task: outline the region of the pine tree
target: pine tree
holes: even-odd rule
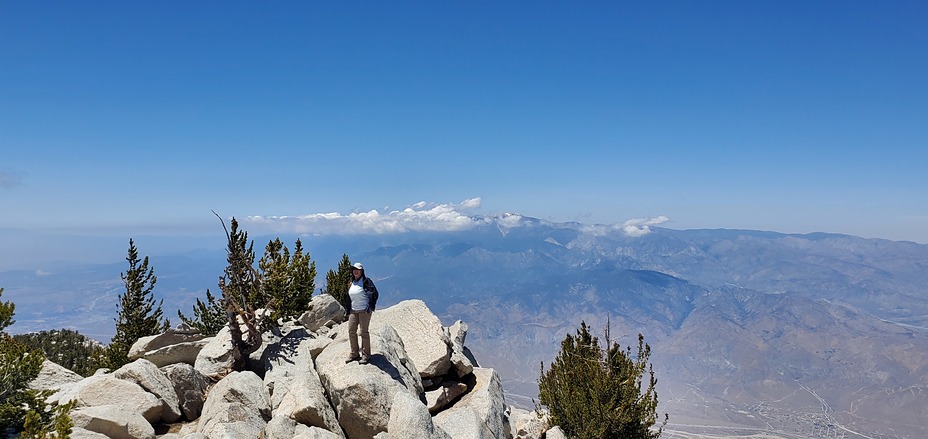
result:
[[[30,394],[27,387],[28,383],[37,377],[41,369],[44,359],[40,351],[32,349],[16,341],[4,332],[0,332],[0,434],[9,428],[19,429],[23,424],[24,419],[28,411],[23,407],[35,398]]]
[[[15,305],[11,302],[4,302],[0,301],[0,332],[2,332],[6,327],[10,326],[15,322],[12,318],[15,310]],[[2,296],[4,289],[0,287],[0,298]]]
[[[335,298],[346,310],[350,310],[350,301],[348,295],[349,284],[351,281],[351,264],[348,254],[343,254],[342,258],[337,267],[337,271],[329,270],[326,275],[326,287],[323,291],[323,294],[329,294]]]
[[[68,413],[76,403],[48,406],[44,402],[54,392],[49,390],[40,391],[29,389],[27,384],[38,376],[45,358],[41,351],[17,342],[3,330],[13,323],[14,304],[10,302],[0,302],[0,435],[5,435],[9,430],[20,431],[25,430],[21,437],[33,437],[65,439],[69,437],[72,424]],[[4,289],[0,287],[0,297]]]
[[[130,239],[127,259],[129,267],[125,273],[121,273],[121,277],[125,286],[125,292],[120,297],[117,306],[118,314],[116,320],[116,333],[107,349],[105,366],[115,370],[128,362],[128,353],[130,348],[139,338],[162,333],[170,327],[170,321],[163,319],[162,307],[163,299],[156,304],[152,291],[157,280],[146,256],[143,260],[139,260],[138,252],[133,240]]]
[[[38,375],[44,358],[39,351],[30,348],[16,341],[4,330],[15,322],[12,318],[14,314],[15,304],[9,301],[5,302],[0,301],[0,433],[6,425],[7,427],[12,413],[16,411],[16,407],[10,407],[10,402],[26,385],[30,381]],[[0,297],[4,289],[0,288]]]
[[[317,274],[315,261],[312,261],[309,253],[303,250],[301,239],[296,239],[293,256],[288,267],[288,293],[279,300],[280,317],[285,319],[298,317],[308,310],[310,301],[315,287],[315,278]]]
[[[208,336],[215,336],[228,322],[226,316],[225,307],[221,299],[218,299],[211,294],[209,289],[206,290],[206,304],[197,297],[196,304],[193,311],[194,315],[193,319],[187,317],[178,309],[178,317],[186,324],[198,330],[202,334]]]
[[[234,370],[245,370],[245,361],[249,355],[261,346],[261,332],[272,323],[268,318],[259,317],[256,312],[256,308],[267,308],[269,301],[267,296],[264,292],[259,274],[254,267],[255,255],[252,243],[248,243],[247,232],[239,231],[237,219],[231,218],[231,233],[223,224],[227,237],[227,266],[218,284],[223,294],[222,301],[226,307],[227,323],[234,346],[236,362],[232,365]],[[244,335],[241,330],[241,323],[247,328]]]
[[[583,321],[575,337],[568,334],[561,345],[561,350],[546,372],[542,363],[539,381],[539,396],[541,404],[549,409],[550,425],[559,425],[568,437],[582,439],[626,438],[631,439],[653,439],[659,437],[667,420],[666,414],[662,425],[656,430],[650,429],[657,421],[657,409],[656,379],[648,362],[650,347],[643,342],[643,336],[639,333],[637,356],[633,357],[630,347],[623,351],[618,344],[610,341],[608,326],[606,330],[606,350],[601,349],[598,338],[591,335],[586,325]],[[649,377],[646,388],[642,393],[643,377],[647,371]]]
[[[244,310],[250,308],[252,312],[259,308],[266,308],[269,303],[269,297],[264,293],[259,274],[254,267],[255,257],[253,242],[249,243],[247,232],[239,230],[237,219],[231,218],[231,232],[227,231],[227,266],[224,271],[224,275],[220,280],[219,286],[226,300],[231,300]]]
[[[272,310],[271,319],[276,321],[283,316],[285,303],[289,294],[289,273],[290,257],[289,250],[282,244],[281,239],[277,238],[268,242],[264,254],[258,263],[261,279],[261,285],[269,301],[269,306]]]
[[[292,319],[298,317],[308,309],[309,301],[315,288],[314,280],[316,275],[315,263],[308,253],[304,254],[301,241],[297,238],[292,258],[289,249],[283,245],[279,238],[268,242],[265,250],[265,254],[259,262],[259,267],[261,274],[261,285],[265,293],[269,298],[272,310],[271,319],[276,322],[280,319]]]
[[[13,317],[15,309],[15,303],[0,301],[0,432],[7,426],[12,415],[10,411],[15,411],[15,407],[11,407],[9,401],[23,389],[30,380],[37,376],[44,359],[41,355],[37,355],[36,351],[24,345],[17,342],[5,332],[6,328],[14,323]],[[4,290],[0,287],[0,298]]]
[[[14,335],[14,340],[33,349],[42,351],[47,359],[55,363],[86,377],[92,375],[97,369],[98,359],[105,354],[105,349],[97,342],[75,331],[67,329],[61,329]]]
[[[73,400],[65,404],[52,406],[45,410],[30,410],[26,413],[21,438],[38,439],[69,439],[74,424],[69,415],[70,410],[74,408],[79,401]],[[47,394],[49,396],[54,392],[48,391],[38,393],[41,395]],[[41,397],[38,401],[44,401],[45,397]]]

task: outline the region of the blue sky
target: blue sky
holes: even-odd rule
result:
[[[919,1],[619,2],[17,2],[0,0],[0,229],[120,234],[214,232],[218,225],[210,210],[239,218],[400,211],[421,201],[428,206],[460,205],[477,214],[513,212],[549,220],[610,224],[666,216],[669,228],[742,228],[797,233],[823,231],[928,243],[928,3]]]

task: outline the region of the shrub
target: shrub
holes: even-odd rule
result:
[[[549,424],[559,426],[568,437],[582,439],[604,439],[608,438],[647,439],[658,438],[668,418],[666,414],[662,425],[656,429],[652,429],[656,422],[658,398],[655,390],[656,382],[652,368],[647,362],[650,355],[650,347],[643,342],[644,338],[639,333],[637,355],[633,356],[630,347],[623,351],[618,344],[610,341],[607,327],[606,334],[606,349],[601,349],[598,338],[591,335],[586,324],[582,322],[576,336],[568,334],[561,344],[561,349],[547,371],[542,362],[539,383],[540,404],[549,408]],[[642,393],[642,386],[646,371],[648,375],[645,389]]]
[[[326,287],[321,294],[328,294],[335,298],[346,310],[350,311],[350,300],[348,294],[349,285],[351,281],[351,264],[348,254],[343,254],[336,270],[329,270],[326,275]]]
[[[55,363],[86,377],[91,375],[95,372],[100,361],[100,357],[104,355],[106,349],[97,342],[73,330],[66,329],[41,331],[33,333],[13,335],[13,338],[18,342],[34,349],[43,351],[46,358]]]

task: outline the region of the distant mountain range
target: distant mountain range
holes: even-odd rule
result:
[[[564,337],[585,320],[601,337],[608,321],[612,338],[624,346],[633,345],[639,332],[650,345],[662,411],[672,416],[667,431],[675,437],[734,437],[765,433],[770,437],[928,438],[928,245],[821,233],[800,235],[740,230],[676,230],[653,227],[631,237],[620,227],[556,223],[515,215],[482,217],[475,228],[454,232],[408,232],[403,234],[300,237],[319,268],[318,288],[344,252],[363,262],[377,283],[384,306],[412,298],[422,299],[448,325],[459,319],[470,324],[467,343],[481,361],[500,372],[511,403],[531,406],[541,363],[550,363]],[[70,265],[0,272],[4,298],[18,304],[13,333],[67,327],[107,342],[112,333],[123,263]],[[178,308],[188,313],[196,297],[215,287],[226,261],[223,247],[151,256],[158,282],[155,291],[164,301],[166,314],[174,317]],[[257,254],[272,237],[254,237]],[[291,249],[296,236],[279,236]]]

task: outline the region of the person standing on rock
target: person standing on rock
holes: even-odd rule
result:
[[[350,355],[346,362],[359,361],[360,364],[368,364],[371,353],[369,327],[372,314],[375,308],[379,294],[372,280],[365,275],[363,266],[359,261],[351,266],[352,275],[348,291],[350,306],[348,321],[349,336],[351,351]],[[358,330],[360,326],[361,347],[359,355]]]

